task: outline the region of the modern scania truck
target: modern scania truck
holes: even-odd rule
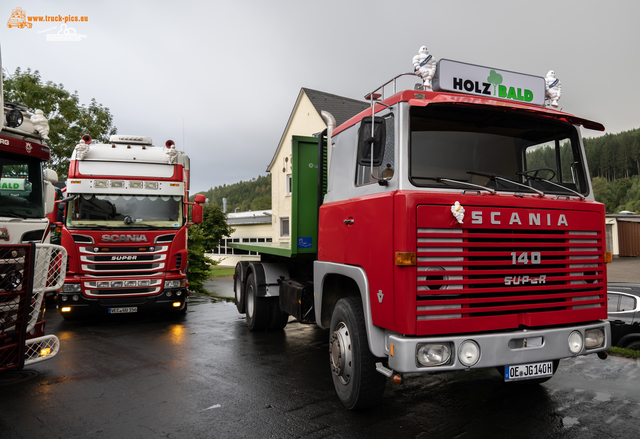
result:
[[[93,143],[89,135],[85,135],[72,154],[64,201],[66,205],[61,240],[69,255],[67,279],[57,299],[57,307],[65,319],[74,319],[90,313],[106,313],[111,314],[136,313],[144,310],[186,313],[189,293],[187,279],[187,232],[190,216],[194,223],[202,222],[202,195],[196,195],[194,204],[188,201],[190,163],[187,154],[175,148],[174,141],[166,141],[166,147],[155,147],[150,137],[114,135],[107,144]]]
[[[59,352],[60,343],[55,335],[45,335],[45,294],[60,288],[65,276],[66,252],[62,247],[49,244],[49,222],[46,215],[54,209],[54,183],[58,181],[56,173],[49,169],[43,169],[43,164],[50,159],[50,149],[44,142],[49,130],[47,120],[36,111],[35,115],[24,105],[3,101],[2,78],[0,78],[0,105],[3,109],[0,124],[0,371],[17,370],[35,363],[52,358]]]
[[[350,410],[372,405],[382,397],[387,377],[402,383],[403,374],[458,371],[482,368],[497,368],[507,383],[528,380],[543,382],[554,375],[561,359],[596,353],[603,359],[610,344],[610,328],[607,319],[604,206],[595,202],[579,126],[604,131],[603,125],[549,107],[551,92],[545,78],[440,59],[430,88],[421,83],[412,89],[395,92],[402,74],[365,96],[372,106],[334,129],[331,116],[325,113],[328,130],[317,138],[294,137],[292,147],[292,181],[291,246],[235,243],[234,247],[261,253],[261,262],[241,262],[236,266],[235,287],[236,305],[253,331],[284,328],[290,316],[329,330],[329,365],[339,399]]]

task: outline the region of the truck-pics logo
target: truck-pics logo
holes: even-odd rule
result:
[[[13,10],[9,19],[7,23],[8,28],[16,27],[21,29],[24,28],[32,28],[32,23],[28,22],[27,19],[26,12],[22,8],[18,7]]]
[[[102,235],[102,241],[105,242],[147,242],[147,239],[145,235]]]

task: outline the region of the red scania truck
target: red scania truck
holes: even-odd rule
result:
[[[604,206],[594,200],[579,126],[604,131],[603,125],[546,106],[546,78],[444,60],[438,61],[432,88],[420,85],[411,90],[395,91],[400,75],[366,96],[372,106],[334,129],[331,115],[323,113],[329,129],[317,138],[293,137],[291,246],[279,244],[233,244],[238,248],[262,253],[261,262],[241,262],[236,266],[235,293],[238,310],[245,313],[250,330],[280,329],[286,325],[289,315],[301,322],[313,322],[330,332],[329,364],[338,397],[349,410],[370,406],[382,397],[387,376],[400,383],[405,373],[426,373],[496,367],[507,382],[548,380],[557,370],[560,359],[595,353],[604,359],[611,342],[607,317]],[[395,88],[389,97],[383,96],[389,87]]]
[[[194,223],[202,222],[202,195],[196,195],[194,204],[188,201],[190,161],[185,153],[176,149],[172,141],[166,141],[166,148],[153,146],[151,137],[114,135],[108,144],[92,143],[90,136],[85,135],[81,144],[77,145],[71,157],[64,201],[66,205],[61,240],[69,255],[67,277],[62,290],[57,296],[57,307],[65,319],[74,319],[88,313],[103,313],[112,314],[135,313],[145,310],[186,313],[188,300],[187,263],[187,231],[189,224],[189,206],[192,206],[191,218]]]
[[[53,334],[45,335],[45,294],[61,287],[65,276],[66,253],[63,247],[49,244],[49,222],[46,216],[54,209],[54,185],[58,177],[53,170],[42,168],[50,157],[50,149],[45,143],[49,129],[46,119],[36,110],[35,115],[24,105],[4,101],[3,96],[2,78],[0,78],[0,106],[2,113],[0,120],[0,372],[15,370],[52,358],[58,353],[60,345],[58,338]]]

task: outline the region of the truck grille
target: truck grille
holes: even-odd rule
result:
[[[489,330],[565,323],[606,318],[605,281],[605,269],[601,254],[604,241],[600,230],[536,230],[504,227],[500,228],[417,228],[417,318],[419,327],[428,328],[429,333],[449,333],[483,329]]]
[[[129,275],[138,275],[153,272],[161,271],[165,269],[168,246],[144,247],[126,247],[80,247],[81,254],[80,259],[82,266],[82,270],[90,275],[99,276],[103,276],[116,274]]]

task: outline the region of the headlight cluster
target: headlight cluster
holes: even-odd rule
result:
[[[65,293],[74,293],[81,292],[81,285],[78,283],[75,283],[71,284],[64,284],[62,290]]]
[[[440,343],[428,343],[419,345],[417,352],[417,360],[420,365],[429,367],[445,365],[451,363],[454,347],[452,343],[446,342]],[[458,348],[458,359],[465,367],[470,367],[476,364],[480,358],[480,347],[474,340],[465,340]]]
[[[186,287],[186,279],[182,279],[165,280],[165,288],[177,288]]]

